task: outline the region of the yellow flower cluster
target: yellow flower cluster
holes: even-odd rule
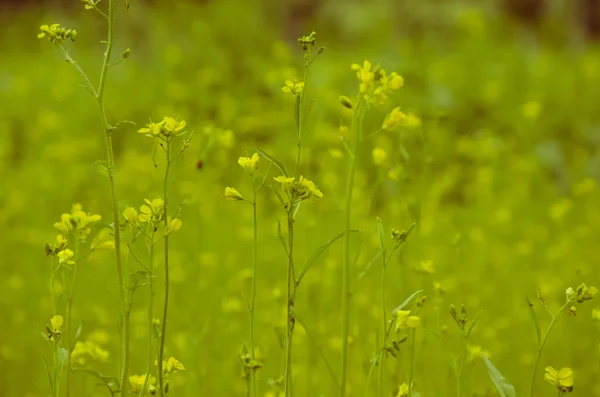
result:
[[[77,341],[75,345],[71,354],[71,358],[73,362],[82,367],[86,365],[90,359],[91,360],[102,362],[106,362],[109,357],[109,352],[104,349],[94,342],[89,340],[85,341]]]
[[[283,92],[293,94],[291,95],[297,96],[301,94],[303,90],[304,86],[304,82],[298,82],[295,80],[286,80],[285,85],[282,89]]]
[[[590,300],[594,299],[598,292],[598,289],[595,287],[589,287],[584,283],[580,284],[575,291],[571,286],[566,291],[566,297],[569,302],[575,300],[579,303]]]
[[[131,385],[131,391],[135,393],[141,393],[142,389],[146,383],[146,374],[142,375],[133,375],[129,377],[129,381]],[[150,375],[147,382],[148,388],[148,394],[152,395],[156,394],[157,390],[155,386],[156,382],[156,378]]]
[[[90,234],[91,230],[90,226],[101,220],[101,215],[94,215],[90,213],[85,213],[82,209],[81,204],[74,204],[72,207],[71,213],[62,213],[60,222],[55,223],[54,227],[63,233],[71,233],[82,242]]]
[[[258,153],[254,153],[251,158],[247,157],[240,157],[238,160],[238,164],[244,168],[249,174],[253,174],[254,171],[258,169],[259,157]]]
[[[163,366],[162,368],[164,377],[165,376],[167,376],[173,373],[180,371],[184,371],[185,369],[184,365],[179,361],[173,357],[168,358],[170,359],[164,360],[163,361]],[[157,365],[159,361],[155,361],[155,365]]]
[[[226,199],[234,201],[238,201],[243,200],[243,196],[234,188],[230,187],[226,187],[225,189],[224,196]]]
[[[168,141],[175,136],[179,136],[185,133],[184,129],[187,123],[183,120],[179,121],[171,117],[164,117],[163,121],[156,123],[150,121],[145,127],[138,130],[138,132],[150,137],[159,138]]]
[[[409,395],[409,387],[407,383],[403,383],[403,384],[399,386],[399,390],[397,396],[395,397],[408,397]]]
[[[304,200],[308,199],[312,197],[322,198],[323,194],[322,193],[313,182],[301,176],[297,180],[293,177],[279,176],[274,178],[275,181],[281,184],[281,189],[284,191],[289,191],[293,200]]]
[[[399,310],[395,312],[396,327],[396,331],[399,331],[400,329],[417,328],[420,324],[420,318],[414,315],[410,315],[410,310]]]
[[[53,24],[51,25],[42,25],[40,28],[41,32],[36,36],[39,38],[48,37],[49,41],[54,44],[59,45],[63,43],[67,39],[75,40],[77,36],[77,31],[73,29],[67,29],[63,27],[59,24]]]
[[[386,71],[378,66],[373,68],[371,63],[366,59],[362,66],[358,64],[352,64],[351,68],[357,72],[357,76],[360,82],[359,87],[360,93],[364,95],[364,99],[376,105],[382,105],[387,99],[389,94],[400,89],[404,84],[404,79],[394,71],[388,76]]]
[[[156,198],[151,201],[147,199],[143,200],[147,203],[140,207],[140,214],[132,207],[125,208],[123,215],[126,223],[133,227],[137,227],[139,223],[144,223],[149,222],[155,225],[160,224],[164,219],[164,200],[160,198]],[[165,236],[180,229],[182,225],[181,219],[168,217],[168,221],[165,230]]]

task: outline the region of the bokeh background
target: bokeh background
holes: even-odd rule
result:
[[[526,395],[535,351],[535,335],[525,298],[535,299],[539,287],[551,307],[558,308],[568,286],[600,284],[600,193],[600,111],[599,1],[591,0],[370,0],[269,0],[131,1],[131,9],[117,18],[115,52],[131,48],[131,57],[110,70],[106,100],[110,120],[133,120],[115,133],[118,189],[122,208],[160,195],[160,171],[152,166],[152,141],[135,132],[151,118],[180,117],[196,132],[191,148],[173,170],[172,203],[182,203],[183,227],[172,240],[172,293],[166,353],[185,363],[186,371],[172,376],[172,393],[177,396],[244,395],[237,353],[248,340],[248,315],[244,298],[250,292],[252,221],[251,206],[222,199],[225,185],[249,194],[250,186],[236,158],[252,153],[254,144],[291,164],[295,148],[293,104],[281,91],[285,79],[301,78],[302,52],[294,39],[316,30],[317,45],[325,47],[307,82],[308,95],[314,98],[301,171],[320,186],[325,198],[304,204],[297,222],[298,262],[305,261],[316,248],[342,230],[341,202],[345,168],[339,128],[350,121],[338,102],[339,95],[355,96],[358,80],[349,65],[367,59],[405,77],[405,87],[385,106],[372,111],[365,122],[374,131],[394,105],[413,112],[423,121],[420,126],[378,135],[361,147],[352,225],[364,232],[352,241],[358,260],[352,271],[352,298],[349,396],[362,395],[379,330],[379,263],[365,269],[378,250],[375,216],[382,218],[387,231],[417,223],[417,229],[388,270],[387,293],[390,310],[419,288],[430,298],[420,313],[423,326],[417,333],[415,387],[423,396],[453,396],[455,386],[448,350],[459,353],[460,335],[448,312],[448,304],[464,304],[472,315],[483,309],[469,351],[485,350],[520,395]],[[104,20],[75,1],[1,1],[0,15],[0,396],[45,396],[50,394],[41,356],[51,354],[40,333],[50,317],[49,268],[43,245],[56,239],[53,224],[78,201],[88,211],[111,218],[107,177],[97,162],[104,159],[104,145],[95,104],[80,84],[80,77],[49,42],[36,37],[40,25],[58,22],[79,31],[77,42],[67,44],[72,55],[96,82],[103,53]],[[299,292],[296,309],[310,333],[296,326],[295,380],[297,396],[332,396],[336,390],[321,356],[320,348],[337,373],[340,357],[341,245],[334,245],[309,274]],[[281,376],[283,357],[279,337],[285,318],[285,257],[276,238],[276,221],[284,215],[268,190],[261,193],[257,312],[257,341],[265,367],[258,372],[260,394],[270,393],[269,380]],[[100,253],[81,266],[73,316],[83,325],[83,338],[93,338],[111,353],[108,361],[85,363],[96,371],[114,375],[118,357],[118,309],[112,254]],[[540,364],[574,368],[576,396],[600,396],[600,329],[592,317],[595,300],[578,307],[577,317],[561,317]],[[132,373],[145,372],[145,296],[144,292],[134,301]],[[474,353],[466,365],[467,396],[496,396],[482,360]],[[388,361],[384,395],[392,395],[408,376],[408,346],[402,346],[398,358]],[[76,395],[106,395],[93,378],[75,374]],[[553,395],[540,370],[536,395]],[[370,153],[377,146],[388,154],[382,164],[375,164]]]

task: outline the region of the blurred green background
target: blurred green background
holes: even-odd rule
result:
[[[251,207],[222,199],[225,185],[248,194],[251,188],[236,159],[258,146],[291,165],[295,151],[293,104],[281,91],[285,79],[301,78],[302,52],[294,40],[315,30],[324,52],[314,64],[306,94],[315,99],[300,172],[318,184],[325,198],[304,204],[296,224],[299,263],[343,228],[341,205],[346,170],[339,128],[350,121],[338,102],[339,95],[355,96],[358,81],[349,64],[368,60],[405,77],[405,87],[385,105],[367,116],[367,129],[375,130],[394,105],[419,115],[422,126],[378,135],[361,147],[352,225],[364,232],[352,241],[359,260],[352,270],[352,298],[349,396],[362,395],[379,328],[379,263],[364,271],[378,249],[375,216],[382,218],[387,231],[419,225],[388,270],[388,303],[392,309],[418,288],[430,298],[420,313],[423,325],[416,336],[415,388],[424,396],[454,396],[455,384],[447,349],[459,354],[460,334],[446,308],[464,303],[471,314],[484,310],[471,343],[489,352],[491,359],[522,396],[526,395],[535,354],[535,333],[524,297],[534,300],[538,286],[552,308],[560,307],[567,286],[600,285],[600,201],[598,182],[600,175],[600,53],[596,42],[598,9],[595,1],[289,0],[272,1],[244,0],[145,2],[131,0],[131,9],[117,18],[115,53],[131,48],[130,58],[111,69],[105,98],[110,121],[132,120],[138,127],[126,125],[114,134],[120,207],[137,206],[161,194],[161,171],[152,167],[152,141],[135,132],[151,118],[180,117],[196,132],[192,147],[173,168],[172,203],[182,204],[183,227],[172,240],[172,286],[167,352],[185,364],[186,371],[172,376],[172,396],[245,395],[237,353],[248,340],[248,315],[243,294],[250,294],[252,227]],[[104,21],[76,1],[4,3],[0,9],[0,231],[0,397],[50,395],[41,355],[51,354],[40,333],[50,317],[49,264],[42,247],[55,239],[54,223],[78,201],[86,210],[111,219],[107,175],[96,163],[106,156],[96,107],[73,69],[47,40],[37,40],[38,26],[57,22],[78,30],[77,42],[68,44],[70,53],[96,82],[103,54]],[[297,396],[333,396],[336,390],[318,350],[319,345],[337,373],[340,357],[341,244],[332,247],[306,278],[295,306],[312,337],[296,326],[294,377]],[[257,373],[261,395],[271,391],[268,380],[281,376],[283,357],[277,330],[284,325],[286,261],[276,236],[277,221],[284,215],[267,189],[260,194],[257,341],[265,367]],[[118,305],[112,254],[103,252],[82,264],[74,309],[75,322],[83,324],[82,339],[94,335],[111,354],[109,361],[86,363],[92,369],[113,375],[118,361]],[[595,300],[578,307],[577,317],[561,317],[540,364],[575,370],[575,396],[600,396],[600,329],[591,315]],[[145,292],[134,300],[131,373],[145,372]],[[469,358],[465,375],[468,396],[496,396],[481,358]],[[408,376],[408,345],[402,346],[398,358],[387,361],[385,395],[392,395]],[[106,395],[93,378],[75,374],[76,396]],[[553,395],[540,370],[536,395]],[[387,160],[375,165],[371,153],[376,146],[386,150]],[[433,261],[433,272],[423,271],[422,261]],[[439,282],[446,293],[433,288]]]

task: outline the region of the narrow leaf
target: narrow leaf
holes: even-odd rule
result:
[[[73,371],[81,372],[86,373],[100,380],[105,387],[112,393],[110,394],[115,393],[120,390],[120,386],[119,382],[117,378],[113,376],[106,376],[99,372],[86,369],[82,368],[74,368]]]
[[[488,372],[499,393],[501,397],[515,397],[515,391],[514,386],[507,382],[505,378],[502,375],[494,366],[486,356],[482,354],[482,356],[488,369]]]
[[[265,158],[281,171],[283,175],[288,176],[286,169],[283,163],[274,157],[263,151],[255,147],[255,149],[259,155]]]
[[[482,310],[477,313],[477,314],[469,327],[465,336],[467,338],[469,338],[470,335],[475,325],[476,325],[480,318],[483,313],[483,310]]]
[[[537,338],[537,345],[539,348],[541,341],[541,328],[538,317],[533,306],[533,303],[527,298],[526,298],[530,310],[529,311],[535,327]]]
[[[53,392],[54,388],[54,384],[50,369],[46,358],[43,354],[41,356],[44,363],[44,365],[51,389]]]
[[[368,263],[364,270],[358,275],[358,279],[359,279],[363,278],[370,269],[374,263],[378,260],[381,255],[383,254],[381,250],[368,262]]]
[[[393,314],[400,310],[404,309],[416,296],[422,292],[423,292],[423,290],[419,290],[415,292],[410,296],[402,303],[392,311]]]
[[[341,238],[345,235],[345,231],[341,233],[328,241],[317,249],[313,254],[307,261],[297,280],[297,284],[301,284],[300,283],[302,279],[310,268],[317,260],[321,255],[322,253],[326,251],[328,247],[332,245],[333,243]],[[350,230],[350,234],[351,233],[361,232],[358,230]]]

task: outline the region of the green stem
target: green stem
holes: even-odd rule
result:
[[[252,181],[253,197],[253,240],[252,277],[251,297],[250,318],[250,334],[251,352],[252,360],[256,361],[255,352],[254,332],[255,318],[255,308],[256,286],[256,275],[257,253],[257,245],[258,231],[257,218],[256,195],[256,188],[254,176],[250,175]],[[252,382],[253,396],[257,397],[256,382],[256,370],[252,370]]]
[[[288,258],[287,281],[287,307],[286,330],[286,349],[285,372],[285,397],[289,397],[292,396],[292,372],[291,368],[292,354],[292,339],[295,321],[293,312],[294,308],[294,294],[293,289],[295,280],[293,280],[294,266],[293,256],[294,238],[294,221],[293,217],[294,209],[293,200],[290,200],[288,211]]]
[[[462,352],[460,364],[458,368],[457,377],[457,397],[461,397],[461,386],[462,378],[464,367],[466,355],[467,338],[465,333],[463,333],[462,336]]]
[[[412,388],[414,372],[414,366],[415,350],[416,328],[413,328],[412,331],[411,354],[410,352],[410,364],[409,377],[408,384],[409,392],[407,396],[412,397]]]
[[[386,342],[387,314],[386,313],[385,285],[385,272],[386,268],[385,255],[385,251],[382,254],[382,268],[380,285],[381,293],[382,315],[382,347],[385,348]],[[382,387],[383,383],[384,363],[385,355],[383,352],[380,356],[379,365],[378,395],[378,397],[381,397],[383,392]]]
[[[158,363],[160,393],[160,397],[164,397],[164,385],[163,368],[164,350],[166,331],[167,316],[168,312],[169,288],[169,244],[169,235],[164,236],[164,253],[165,275],[165,284],[164,303],[162,321],[162,328],[160,338],[160,345]],[[164,210],[163,214],[164,220],[164,227],[167,228],[168,224],[168,180],[171,162],[170,153],[170,140],[167,140],[166,145],[166,164],[165,175],[163,183],[163,195]]]
[[[534,388],[536,379],[537,371],[542,352],[544,348],[547,341],[548,337],[554,326],[558,317],[567,306],[571,302],[567,300],[563,306],[559,310],[555,315],[553,315],[550,323],[543,337],[539,346],[538,347],[534,366],[532,374],[531,382],[530,391],[529,397],[534,397]]]
[[[74,295],[74,291],[77,278],[77,270],[80,264],[76,263],[73,266],[73,270],[71,282],[69,289],[67,301],[67,314],[65,330],[65,338],[68,355],[67,359],[66,384],[66,396],[68,397],[72,394],[70,393],[71,377],[71,357],[73,341],[71,339],[72,310]],[[75,247],[74,258],[76,262],[78,259],[79,241],[76,237],[75,242]]]
[[[299,95],[299,99],[296,106],[297,106],[296,112],[298,116],[297,123],[297,153],[295,166],[294,171],[294,177],[298,177],[298,172],[300,161],[301,152],[302,146],[302,127],[304,119],[303,110],[304,95],[306,90],[308,74],[309,66],[308,60],[308,56],[309,55],[305,54],[304,76],[303,78],[304,86],[302,91]]]
[[[149,267],[148,265],[149,276],[148,274],[150,292],[149,293],[149,300],[147,316],[148,318],[148,342],[147,359],[148,361],[146,373],[146,378],[143,386],[139,393],[139,397],[143,397],[147,390],[153,362],[152,355],[153,354],[154,334],[153,318],[154,300],[153,264],[154,252],[154,240],[155,232],[153,227],[153,229],[150,240]]]

